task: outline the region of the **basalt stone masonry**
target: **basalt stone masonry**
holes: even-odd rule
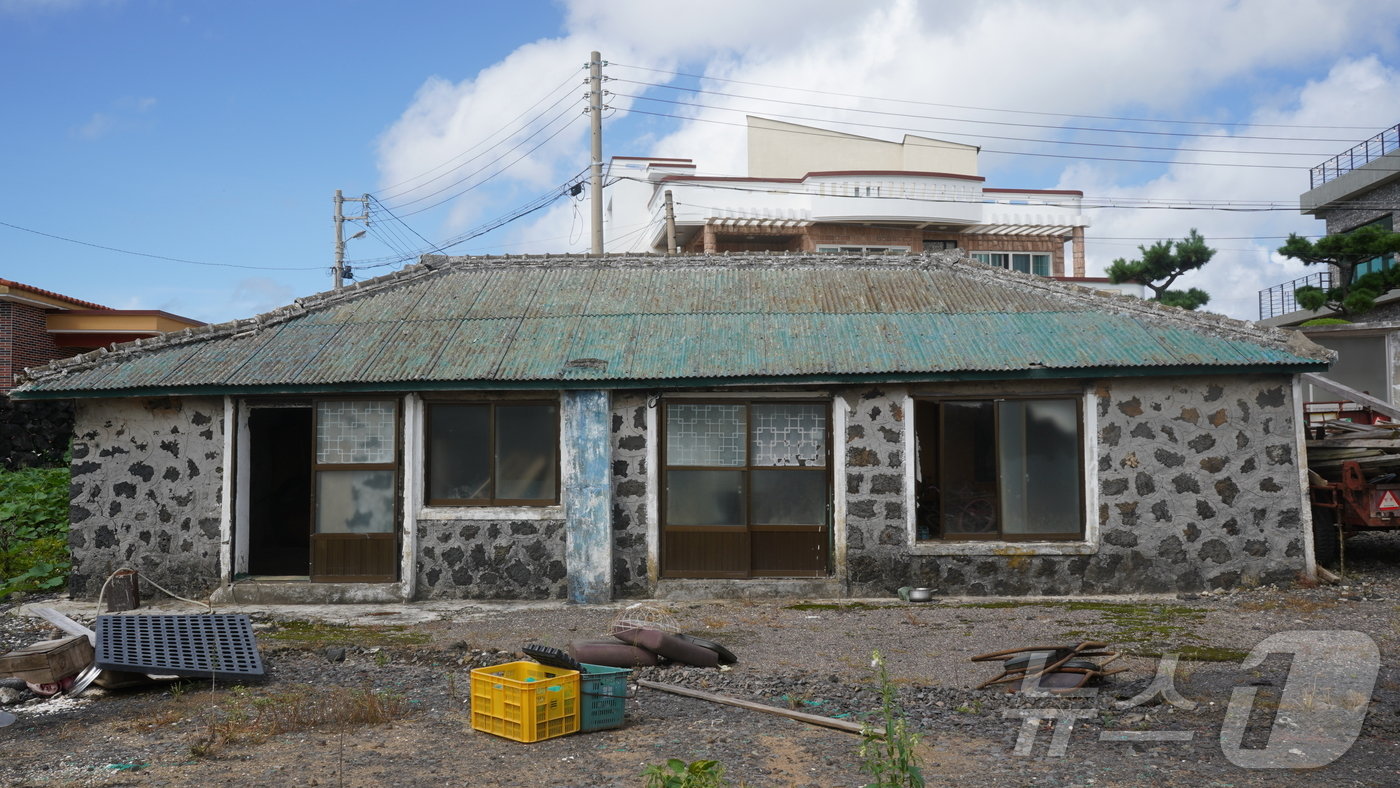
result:
[[[455,598],[476,599],[539,599],[564,598],[567,590],[567,575],[564,556],[566,531],[563,519],[540,520],[420,520],[417,526],[417,599]]]
[[[908,582],[932,587],[945,594],[988,595],[1060,595],[1094,593],[1179,592],[1294,580],[1304,570],[1303,497],[1299,474],[1291,383],[1287,376],[1111,379],[1094,384],[1091,402],[1096,411],[1097,433],[1091,447],[1097,472],[1097,499],[1092,502],[1100,536],[1084,555],[1048,555],[1007,542],[987,555],[915,557]]]
[[[902,386],[847,390],[835,400],[834,407],[847,409],[844,443],[846,470],[844,484],[838,484],[838,494],[846,494],[846,518],[847,576],[851,594],[855,596],[883,596],[908,583],[909,567],[905,496],[905,431],[909,426],[909,414],[905,413],[906,391]]]
[[[613,397],[610,431],[612,495],[612,533],[613,588],[615,596],[622,598],[647,597],[650,591],[647,566],[648,513],[647,500],[647,464],[648,444],[647,419],[648,397],[644,394],[616,392]]]
[[[0,467],[11,470],[29,467],[55,467],[61,465],[73,434],[73,407],[68,401],[16,401],[0,393]]]
[[[68,588],[74,598],[95,599],[107,575],[124,565],[134,568],[173,592],[201,596],[218,586],[223,473],[223,404],[219,398],[168,398],[92,401],[78,400],[75,406],[75,438],[72,450],[70,504],[70,546],[73,562]]]

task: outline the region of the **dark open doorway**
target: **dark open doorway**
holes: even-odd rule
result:
[[[249,573],[256,575],[283,575],[306,576],[310,574],[312,432],[312,410],[308,407],[252,408],[248,420],[250,444],[249,469]]]

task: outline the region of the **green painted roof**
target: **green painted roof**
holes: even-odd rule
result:
[[[16,397],[105,396],[164,393],[509,387],[798,380],[1007,378],[1088,374],[1154,374],[1240,370],[1322,370],[1329,352],[1290,339],[1291,334],[1209,314],[1197,314],[936,254],[920,257],[757,256],[428,258],[395,274],[304,299],[266,315],[115,346],[35,369]]]

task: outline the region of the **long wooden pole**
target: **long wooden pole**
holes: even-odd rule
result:
[[[811,724],[858,734],[865,734],[868,728],[860,724],[824,716],[810,714],[731,697],[714,694],[681,686],[645,680],[637,680],[639,686],[669,693],[786,717]],[[883,739],[884,733],[883,729],[869,728],[870,734]]]

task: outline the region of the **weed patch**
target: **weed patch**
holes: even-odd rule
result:
[[[207,710],[208,722],[190,744],[190,753],[198,757],[211,756],[231,745],[260,743],[277,734],[316,728],[348,727],[383,724],[406,715],[406,704],[401,696],[377,690],[295,685],[283,691],[267,694],[255,694],[238,687],[225,697],[222,704]]]
[[[276,640],[288,645],[307,648],[318,648],[328,646],[354,646],[365,647],[419,645],[427,643],[432,639],[428,634],[414,630],[406,625],[380,625],[370,626],[337,624],[322,622],[290,621],[278,623],[270,632],[259,634],[261,638]]]

